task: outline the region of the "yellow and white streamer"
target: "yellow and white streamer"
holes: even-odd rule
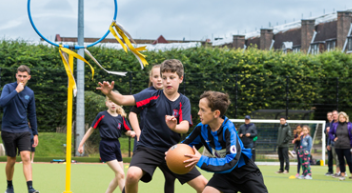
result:
[[[115,21],[113,21],[109,28],[109,29],[112,34],[121,45],[122,47],[125,51],[126,52],[129,50],[133,53],[138,60],[140,64],[142,69],[147,65],[148,65],[148,63],[145,58],[146,56],[140,53],[140,51],[142,51],[146,50],[146,46],[136,48],[135,49],[131,43],[131,41],[134,43],[136,43],[135,42],[129,33],[123,28],[121,24],[119,24]],[[122,40],[119,38],[117,34],[117,33],[120,35],[122,39]]]
[[[90,65],[88,61],[86,61],[83,57],[78,54],[74,52],[69,49],[62,47],[62,45],[60,45],[59,49],[60,55],[64,65],[68,78],[72,80],[73,81],[69,81],[72,86],[74,94],[75,97],[77,93],[77,91],[76,82],[73,73],[73,68],[72,70],[70,66],[73,66],[74,58],[80,59],[81,60],[89,65],[91,69],[92,73],[92,80],[94,76],[94,68]],[[68,61],[64,54],[68,54],[69,55],[69,59]],[[71,64],[73,65],[70,65]]]
[[[123,76],[124,76],[128,73],[126,72],[110,71],[109,71],[102,67],[102,66],[93,56],[86,48],[85,50],[84,50],[87,55],[90,56],[93,61],[102,69],[106,72],[110,74],[118,75]]]

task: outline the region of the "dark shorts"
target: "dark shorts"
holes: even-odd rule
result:
[[[120,147],[120,143],[117,139],[113,140],[108,139],[103,139],[100,141],[99,150],[100,156],[102,161],[105,162],[111,161],[116,159],[118,162],[122,161],[122,157]]]
[[[31,140],[31,152],[35,152],[35,147],[33,147],[34,141],[33,137]]]
[[[239,192],[244,193],[267,193],[268,191],[264,183],[263,177],[260,171],[251,160],[246,160],[246,165],[241,167],[230,173],[224,174],[215,173],[209,181],[207,185],[212,187],[222,192],[227,193],[235,193]],[[239,171],[242,173],[238,175]]]
[[[152,179],[153,174],[156,168],[157,167],[161,168],[160,169],[172,174],[174,177],[178,179],[181,184],[187,183],[188,182],[192,180],[201,175],[199,171],[194,167],[189,173],[183,175],[179,175],[171,172],[167,166],[166,164],[165,157],[165,153],[163,152],[157,151],[149,148],[138,146],[132,158],[130,165],[130,167],[133,166],[141,168],[145,173],[140,180],[146,183],[151,181]]]
[[[22,151],[31,151],[31,133],[29,132],[13,133],[2,131],[1,134],[2,139],[5,147],[6,155],[10,157],[14,157]]]

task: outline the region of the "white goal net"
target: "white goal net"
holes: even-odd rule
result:
[[[256,142],[256,150],[257,154],[263,154],[276,152],[277,130],[279,126],[280,120],[273,120],[255,119],[251,119],[250,122],[255,124],[257,128],[258,135],[258,139]],[[292,131],[299,125],[307,125],[311,128],[310,133],[313,139],[313,144],[311,152],[315,153],[319,153],[321,150],[321,155],[324,165],[325,163],[325,139],[326,137],[324,131],[326,122],[321,120],[287,120],[287,123],[291,126]],[[230,119],[235,125],[237,130],[244,122],[244,119]]]

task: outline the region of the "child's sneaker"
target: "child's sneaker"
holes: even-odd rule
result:
[[[292,158],[295,157],[292,151],[288,151],[288,153]]]
[[[284,170],[283,174],[287,174],[290,173],[286,170]]]
[[[307,175],[307,177],[306,175],[304,179],[310,180],[314,179],[310,176],[312,175]]]
[[[339,177],[340,182],[341,181],[345,180],[345,177],[341,177],[343,176]]]
[[[297,178],[299,178],[300,175],[298,173],[294,176]]]
[[[34,189],[35,188],[30,188],[28,191],[28,193],[38,193],[40,192]]]
[[[304,179],[306,177],[303,175],[301,175],[297,178],[300,179]]]
[[[340,175],[336,173],[332,175],[332,177],[337,178],[341,177],[340,176]]]
[[[5,192],[6,193],[14,193],[14,190],[13,185],[12,187],[8,187]]]

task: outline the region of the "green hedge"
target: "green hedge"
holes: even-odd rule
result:
[[[199,95],[206,90],[214,90],[228,92],[231,98],[232,103],[227,114],[232,118],[237,111],[236,117],[242,117],[257,109],[267,109],[284,108],[286,104],[285,86],[289,76],[289,83],[290,87],[289,96],[291,102],[290,109],[310,109],[315,104],[334,103],[334,95],[328,95],[324,93],[333,93],[337,76],[340,82],[339,93],[339,104],[342,110],[352,107],[352,102],[346,96],[351,96],[351,84],[352,55],[344,54],[339,51],[327,52],[317,55],[308,55],[301,53],[284,54],[277,51],[265,51],[254,49],[248,49],[244,52],[240,50],[230,50],[226,48],[215,48],[199,47],[185,50],[153,51],[146,51],[147,59],[150,64],[158,64],[165,60],[174,58],[181,60],[185,68],[185,81],[180,86],[179,91],[191,99],[193,121],[197,123],[197,116]],[[18,66],[22,64],[28,65],[33,71],[29,85],[35,92],[38,117],[38,123],[40,131],[55,131],[56,126],[65,125],[65,109],[67,79],[57,48],[40,45],[30,45],[22,41],[4,41],[0,41],[1,86],[15,80],[14,75]],[[96,72],[92,81],[90,68],[86,65],[85,82],[86,90],[99,94],[96,90],[99,80],[115,81],[115,88],[123,94],[135,93],[147,87],[148,71],[151,65],[141,71],[139,63],[132,53],[126,53],[122,50],[118,50],[101,47],[94,47],[89,49],[93,55],[106,69],[129,72],[126,77],[110,75],[95,66]],[[86,104],[86,108],[94,108],[88,112],[95,116],[98,110],[94,105]],[[94,65],[90,58],[86,57],[90,63]],[[237,86],[237,99],[235,87]],[[235,104],[241,108],[236,109]],[[128,112],[130,108],[124,108]]]

